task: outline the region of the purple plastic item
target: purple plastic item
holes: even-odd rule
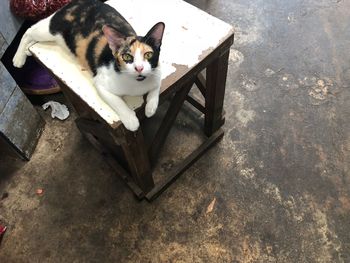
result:
[[[57,83],[51,75],[48,70],[47,70],[36,62],[33,58],[27,56],[27,60],[23,68],[19,69],[15,71],[15,78],[18,84],[25,94],[29,94],[40,95],[56,93],[61,91],[61,90]]]

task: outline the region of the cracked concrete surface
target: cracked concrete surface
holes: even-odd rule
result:
[[[231,51],[225,101],[226,120],[224,139],[200,159],[153,203],[137,202],[127,187],[114,175],[112,170],[80,134],[74,124],[74,114],[65,122],[50,119],[49,113],[42,112],[47,124],[31,162],[24,163],[8,154],[0,154],[0,196],[8,192],[0,202],[0,222],[9,226],[0,248],[0,262],[241,262],[297,262],[350,262],[350,89],[350,19],[350,2],[338,0],[307,1],[301,0],[286,1],[262,0],[219,0],[211,1],[189,0],[193,4],[233,25],[236,29],[236,41]],[[166,158],[162,159],[162,169],[172,166],[178,155],[193,143],[191,123],[194,116],[185,108],[171,137],[184,136],[185,149],[173,148],[176,143],[172,140],[166,149]],[[43,195],[36,194],[36,189],[43,189]]]

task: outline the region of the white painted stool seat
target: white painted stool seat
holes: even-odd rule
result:
[[[166,27],[162,45],[160,61],[162,69],[162,83],[161,92],[163,92],[174,83],[180,79],[209,54],[233,32],[233,28],[224,22],[208,14],[189,4],[180,0],[111,0],[106,2],[120,12],[134,28],[139,35],[145,35],[150,28],[157,22],[162,21],[165,23]],[[58,78],[66,85],[108,123],[113,126],[119,119],[118,115],[99,97],[94,87],[91,74],[80,66],[74,56],[67,50],[58,46],[53,43],[37,43],[30,48],[31,53],[53,73]],[[140,107],[143,103],[143,97],[125,97],[127,104],[133,109]]]

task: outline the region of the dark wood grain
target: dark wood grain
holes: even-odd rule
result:
[[[206,89],[206,82],[205,78],[202,73],[199,73],[196,78],[195,81],[195,83],[198,88],[203,96],[204,97],[205,97]]]
[[[192,96],[188,95],[186,98],[187,101],[193,106],[197,109],[204,114],[205,114],[205,107],[203,103],[198,101],[200,100],[197,98],[193,98]]]
[[[146,148],[143,136],[141,129],[135,132],[128,131],[123,126],[124,137],[126,141],[121,144],[126,160],[127,160],[130,172],[134,180],[145,193],[149,192],[154,186],[154,183],[151,170],[150,162],[147,153],[147,148]]]
[[[205,120],[205,132],[207,136],[210,136],[223,125],[223,107],[225,91],[228,64],[229,50],[226,50],[222,55],[218,57],[207,67],[206,82],[205,109],[206,107]]]
[[[162,147],[171,128],[176,118],[176,117],[180,110],[193,84],[193,81],[191,81],[175,94],[174,98],[173,98],[165,116],[162,121],[160,126],[153,140],[149,150],[149,155],[152,165],[154,165]]]

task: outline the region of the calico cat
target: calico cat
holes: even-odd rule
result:
[[[95,87],[99,95],[118,115],[121,121],[128,130],[135,131],[139,128],[139,122],[134,111],[127,106],[122,97],[126,95],[137,96],[147,94],[145,110],[146,117],[151,117],[156,111],[158,105],[161,76],[159,64],[160,49],[165,26],[162,22],[155,24],[145,36],[137,36],[130,24],[113,8],[97,0],[74,0],[49,17],[40,21],[27,30],[23,36],[13,60],[14,67],[22,67],[26,61],[26,57],[31,55],[28,48],[36,42],[47,41],[53,41],[57,44],[66,48],[75,55],[81,65],[92,73]]]

